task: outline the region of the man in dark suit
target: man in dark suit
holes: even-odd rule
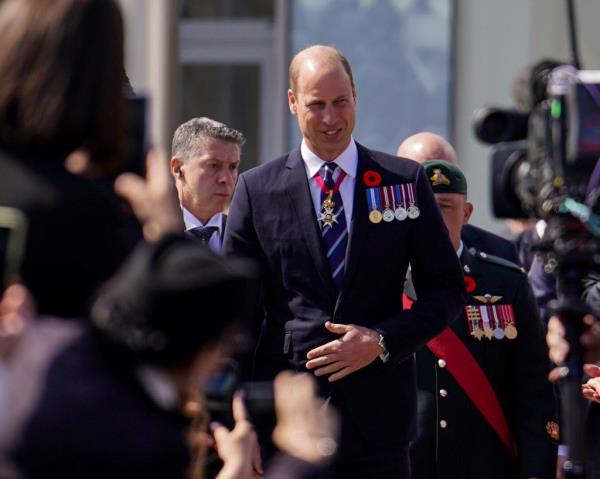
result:
[[[207,244],[216,252],[220,252],[226,218],[224,214],[230,202],[237,179],[241,150],[245,140],[242,133],[212,119],[204,117],[189,120],[178,127],[174,134],[172,145],[172,156],[170,164],[183,214],[187,234],[202,243]]]
[[[457,317],[465,299],[462,273],[422,169],[417,163],[365,148],[353,140],[356,94],[349,61],[335,48],[316,45],[297,53],[290,65],[289,109],[297,118],[304,139],[298,149],[241,175],[231,204],[224,242],[224,252],[254,259],[261,267],[264,303],[261,333],[255,356],[255,379],[272,379],[280,369],[311,370],[317,376],[321,392],[341,411],[342,429],[338,478],[408,478],[407,445],[414,435],[416,398],[413,352]],[[409,262],[421,300],[409,311],[402,311],[401,294]]]
[[[445,139],[438,135],[428,132],[422,132],[413,135],[404,140],[397,150],[397,156],[410,158],[420,163],[432,160],[444,160],[457,165],[458,163],[455,150]],[[516,264],[520,264],[516,248],[512,242],[502,237],[467,223],[462,229],[462,239],[467,246],[508,260]]]
[[[554,479],[558,433],[555,415],[553,389],[547,378],[549,364],[544,339],[544,332],[526,275],[519,267],[502,259],[466,248],[461,238],[461,228],[469,219],[472,209],[466,206],[467,181],[458,167],[444,161],[430,161],[423,164],[454,246],[463,265],[469,300],[461,317],[417,353],[419,429],[418,439],[411,445],[411,464],[414,479],[533,478]],[[408,287],[407,296],[414,298]]]

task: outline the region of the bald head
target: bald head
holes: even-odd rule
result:
[[[458,164],[454,148],[442,137],[433,133],[427,132],[422,132],[411,136],[404,140],[397,150],[397,156],[413,159],[419,163],[423,163],[430,160],[444,160],[454,164]]]
[[[304,69],[314,72],[320,69],[324,70],[340,64],[348,75],[353,91],[355,87],[351,67],[346,57],[337,49],[333,47],[322,45],[314,45],[298,52],[291,61],[289,69],[289,73],[290,89],[297,94],[298,79],[301,71]]]

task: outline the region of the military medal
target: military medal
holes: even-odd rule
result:
[[[372,223],[377,224],[381,222],[382,220],[382,214],[380,211],[376,210],[372,210],[369,214],[369,219]]]
[[[497,326],[494,330],[494,337],[499,340],[502,340],[505,336],[504,330],[499,326]]]
[[[319,214],[318,221],[322,222],[323,227],[327,226],[332,227],[333,223],[337,223],[337,217],[338,215],[334,213],[335,203],[332,198],[333,196],[333,190],[330,190],[326,199],[323,201],[322,206],[323,210]]]
[[[512,340],[516,338],[518,334],[516,327],[512,324],[509,324],[505,326],[505,333],[506,337],[510,340]]]
[[[475,337],[476,339],[481,340],[484,334],[483,329],[483,323],[482,318],[481,311],[478,305],[466,305],[465,308],[469,330],[471,335]]]
[[[380,189],[383,193],[384,203],[384,209],[382,213],[382,217],[384,222],[392,222],[395,218],[394,212],[392,208],[391,196],[392,196],[391,190],[389,186],[385,186]]]
[[[366,190],[369,210],[369,219],[372,223],[377,224],[381,222],[383,218],[383,216],[380,210],[380,192],[378,188],[370,188]]]
[[[499,316],[504,325],[504,329],[505,337],[509,339],[509,340],[513,340],[517,337],[518,333],[515,323],[515,318],[513,308],[511,304],[497,305]]]
[[[340,184],[347,174],[340,168],[341,173],[339,175],[332,189],[329,189],[320,175],[316,175],[315,179],[322,192],[327,195],[322,204],[322,209],[318,217],[318,221],[321,222],[323,228],[326,227],[332,227],[334,223],[338,223],[337,218],[342,210],[341,206],[337,214],[334,212],[336,204],[332,197],[339,191]]]
[[[406,197],[404,189],[404,185],[395,185],[394,188],[396,195],[396,200],[398,205],[395,209],[394,213],[395,217],[398,221],[403,221],[409,216],[404,206],[406,203]]]
[[[408,216],[410,219],[414,219],[418,218],[420,214],[420,209],[416,206],[415,195],[415,185],[412,183],[406,185],[408,192],[409,202],[409,206],[407,210]]]
[[[493,315],[493,311],[490,311],[485,305],[479,308],[481,313],[483,324],[483,333],[485,337],[489,340],[491,340],[494,334],[493,331],[495,327],[496,322]]]
[[[484,303],[480,308],[484,324],[484,334],[490,341],[493,337],[499,340],[503,339],[505,336],[502,320],[498,307],[492,304],[496,302],[502,298],[502,296],[487,294],[483,295],[475,295],[473,298]]]

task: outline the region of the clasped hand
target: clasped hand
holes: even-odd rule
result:
[[[351,324],[337,324],[327,321],[324,326],[330,332],[341,335],[341,337],[311,350],[306,354],[309,360],[306,364],[307,369],[313,370],[316,376],[330,375],[327,381],[334,382],[372,363],[383,351],[379,343],[379,333],[372,329]]]

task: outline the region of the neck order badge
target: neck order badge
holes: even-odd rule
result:
[[[333,177],[334,172],[337,167],[336,163],[325,163],[321,169],[319,175],[314,177],[321,190],[322,211],[321,211],[318,219],[321,225],[322,235],[327,257],[330,264],[333,279],[338,290],[342,290],[345,262],[345,256],[348,239],[348,235],[344,210],[339,188],[346,175],[344,171],[340,169],[340,173],[334,184]]]

